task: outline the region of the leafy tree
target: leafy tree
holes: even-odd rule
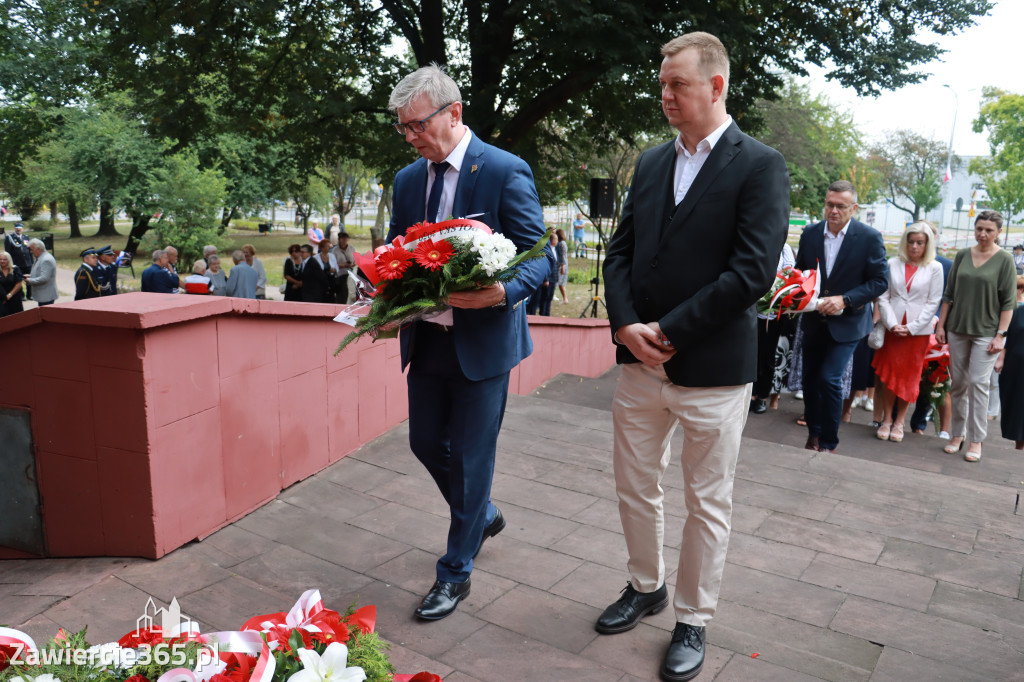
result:
[[[203,256],[202,250],[205,245],[218,243],[217,225],[218,217],[227,195],[227,181],[219,169],[201,169],[195,152],[180,152],[166,158],[163,166],[155,171],[151,188],[161,212],[161,217],[153,226],[160,244],[173,244],[179,251],[182,261],[187,264]]]
[[[987,130],[989,135],[990,157],[973,159],[970,164],[970,170],[980,175],[984,180],[992,205],[1005,214],[1008,221],[1015,215],[1024,212],[1024,96],[994,88],[985,88],[979,116],[973,123],[973,130],[980,133]]]
[[[70,238],[82,237],[77,214],[79,205],[89,206],[93,205],[95,196],[92,187],[81,175],[68,172],[75,162],[72,156],[73,148],[66,145],[63,135],[38,147],[35,155],[24,160],[23,165],[23,174],[25,179],[21,186],[24,193],[38,199],[47,199],[56,197],[66,201],[70,218]]]
[[[838,109],[823,96],[812,94],[809,87],[789,78],[774,100],[763,100],[757,105],[764,124],[754,133],[759,139],[782,153],[786,160],[790,175],[791,209],[811,213],[821,209],[829,183],[844,177],[857,162],[857,154],[861,146],[861,137],[850,113]]]
[[[879,169],[884,179],[886,196],[893,206],[909,214],[914,221],[921,219],[921,215],[941,205],[941,176],[947,164],[947,148],[942,142],[930,140],[915,132],[907,130],[897,130],[888,134],[884,143],[873,147],[871,153],[878,159]],[[952,156],[951,165],[955,170],[961,163],[958,156]]]
[[[992,3],[979,0],[920,0],[910,3],[873,0],[839,6],[826,0],[780,3],[774,0],[729,0],[721,2],[688,2],[595,0],[584,2],[481,0],[447,3],[437,0],[382,0],[381,4],[395,28],[408,43],[418,66],[433,62],[447,65],[457,82],[465,86],[466,119],[477,133],[505,148],[519,150],[543,120],[585,122],[615,130],[622,139],[633,140],[640,131],[652,131],[658,113],[657,56],[661,44],[686,30],[702,29],[720,36],[731,54],[730,109],[741,124],[759,98],[770,97],[782,83],[782,73],[804,74],[804,62],[827,67],[829,77],[866,95],[924,80],[926,75],[912,70],[942,54],[938,46],[917,40],[919,35],[957,33],[989,10]]]

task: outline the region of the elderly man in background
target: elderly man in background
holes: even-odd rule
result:
[[[256,270],[245,261],[245,253],[239,249],[232,253],[233,266],[226,283],[226,296],[250,299],[256,299],[256,292],[258,277]]]
[[[31,296],[40,306],[49,305],[55,302],[59,294],[56,281],[56,263],[52,255],[48,253],[42,241],[38,239],[30,239],[27,244],[35,261],[32,265],[30,273],[24,277],[31,290]]]
[[[165,249],[157,249],[151,253],[152,263],[141,274],[141,292],[176,294],[180,286],[180,279],[176,274],[172,274],[168,268],[168,255]]]

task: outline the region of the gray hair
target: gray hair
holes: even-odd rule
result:
[[[232,259],[236,265],[241,262],[245,259],[243,250],[237,249],[232,253]]]
[[[203,275],[206,270],[206,262],[203,260],[198,260],[193,263],[192,270],[193,274]]]
[[[166,250],[162,249],[156,249],[151,253],[152,262],[156,263],[162,258],[166,256],[167,254]]]
[[[855,187],[851,182],[843,180],[835,181],[828,186],[827,192],[840,193],[847,192],[851,193],[853,203],[858,203],[858,195]]]
[[[219,252],[217,246],[213,245],[208,245],[203,247],[203,254],[204,258],[208,257],[210,254]]]
[[[391,93],[388,104],[389,111],[397,113],[399,109],[407,107],[419,96],[425,95],[434,107],[441,107],[447,104],[458,102],[462,102],[460,91],[453,79],[449,76],[436,64],[432,63],[413,72],[401,80]]]
[[[48,251],[47,250],[44,243],[38,238],[33,238],[27,242],[29,247],[38,249],[44,252]]]

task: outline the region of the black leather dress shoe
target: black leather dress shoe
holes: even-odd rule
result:
[[[460,600],[470,594],[470,579],[463,583],[436,581],[431,589],[415,612],[416,617],[425,620],[440,620],[454,612]]]
[[[664,584],[653,593],[642,593],[635,590],[629,582],[619,599],[614,603],[605,609],[595,625],[595,631],[604,634],[614,634],[624,632],[636,627],[642,617],[649,614],[656,614],[665,608],[668,604],[667,588]]]
[[[661,679],[667,682],[684,682],[697,676],[701,671],[705,657],[705,628],[701,626],[694,626],[683,623],[677,623],[672,635],[672,640],[664,659],[660,672]]]
[[[482,548],[484,541],[489,538],[495,536],[505,528],[506,523],[500,510],[495,506],[496,513],[494,518],[484,529],[480,543],[476,552],[473,554],[474,560]]]
[[[756,399],[751,399],[750,404],[749,411],[758,414],[762,414],[766,412],[768,408],[766,400]]]

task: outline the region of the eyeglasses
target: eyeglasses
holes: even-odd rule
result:
[[[826,209],[830,210],[835,209],[841,211],[845,211],[852,207],[848,204],[838,204],[830,202],[826,202],[825,205]]]
[[[406,123],[397,122],[393,124],[396,131],[401,135],[405,136],[409,130],[417,134],[425,132],[427,120],[428,121],[442,111],[453,104],[453,101],[442,106],[429,116],[422,120],[404,122]]]

